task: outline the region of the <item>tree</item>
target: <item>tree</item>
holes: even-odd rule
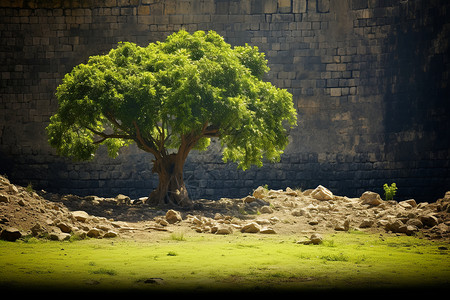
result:
[[[222,145],[224,161],[238,162],[238,166],[244,170],[253,165],[262,166],[263,159],[277,161],[288,143],[287,128],[295,126],[297,118],[290,92],[274,87],[271,83],[263,81],[263,77],[269,70],[264,54],[259,52],[258,47],[244,46],[230,47],[218,33],[198,31],[192,34],[182,30],[171,35],[163,42],[151,43],[146,47],[141,47],[129,42],[122,42],[107,54],[90,57],[87,63],[78,65],[64,77],[56,92],[59,105],[57,112],[51,117],[47,130],[50,145],[55,147],[58,154],[81,160],[92,159],[100,145],[106,145],[110,157],[117,157],[120,148],[135,143],[137,147],[154,155],[152,171],[159,176],[159,185],[149,196],[149,203],[155,205],[170,203],[182,206],[191,204],[183,179],[183,166],[191,149],[206,150],[212,138],[218,138]]]

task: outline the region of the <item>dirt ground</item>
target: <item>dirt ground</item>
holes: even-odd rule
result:
[[[250,195],[241,199],[195,200],[191,208],[165,207],[151,207],[145,203],[145,199],[131,199],[125,195],[119,195],[113,198],[105,198],[94,196],[61,195],[48,193],[44,191],[35,191],[30,187],[24,187],[13,184],[6,177],[0,176],[0,238],[12,241],[30,236],[60,240],[75,238],[121,238],[152,241],[173,233],[180,234],[234,234],[232,233],[294,235],[308,239],[311,235],[340,231],[357,230],[376,233],[387,233],[412,235],[432,239],[450,239],[450,191],[432,203],[417,203],[412,199],[400,202],[382,200],[377,193],[364,193],[359,199],[333,195],[331,191],[322,186],[304,191],[290,189],[282,190],[269,190],[259,187]]]

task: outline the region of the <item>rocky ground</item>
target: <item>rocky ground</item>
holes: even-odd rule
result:
[[[259,186],[253,194],[241,199],[221,199],[217,201],[196,200],[193,207],[189,209],[171,208],[154,208],[145,204],[145,199],[131,199],[125,195],[119,195],[114,198],[105,198],[94,196],[81,197],[73,195],[59,195],[34,190],[30,187],[23,187],[12,184],[7,178],[0,176],[0,238],[11,241],[32,236],[54,240],[60,240],[82,238],[126,238],[146,240],[157,239],[169,233],[230,234],[237,232],[249,234],[294,234],[300,238],[305,237],[302,243],[315,242],[316,235],[337,231],[358,230],[372,232],[412,235],[433,239],[450,239],[450,191],[432,203],[417,203],[413,199],[399,202],[395,201],[383,201],[377,193],[365,192],[359,199],[333,195],[331,191],[322,186],[313,189],[302,191],[286,188],[286,190],[268,190]]]

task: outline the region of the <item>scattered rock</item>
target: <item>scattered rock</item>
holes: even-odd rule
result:
[[[44,227],[43,227],[38,223],[37,223],[30,229],[31,231],[33,236],[39,236],[45,233],[46,231]]]
[[[327,200],[331,200],[333,199],[333,195],[331,191],[321,185],[318,186],[318,187],[311,192],[310,196],[315,199],[323,201]]]
[[[350,223],[349,219],[347,219],[343,222],[338,222],[340,223],[336,224],[334,229],[337,231],[348,231],[350,227]]]
[[[8,195],[0,194],[0,202],[8,203],[9,201],[9,197]]]
[[[180,212],[176,211],[172,209],[171,209],[169,210],[168,210],[165,216],[166,220],[169,224],[172,224],[183,221],[182,220],[182,218]]]
[[[374,221],[370,219],[363,219],[359,226],[359,228],[368,228],[372,227],[372,226],[374,223]]]
[[[265,205],[266,206],[262,206],[260,209],[261,214],[262,213],[269,214],[273,213],[273,209],[269,206]]]
[[[289,187],[287,187],[286,190],[285,194],[289,196],[298,196],[298,192],[294,190],[293,190]]]
[[[233,231],[232,226],[224,225],[225,224],[220,224],[213,230],[211,230],[212,232],[214,231],[215,234],[224,235],[230,234],[234,232]]]
[[[262,228],[260,231],[261,234],[276,234],[276,231],[272,228],[264,227],[266,228]]]
[[[264,187],[260,186],[253,192],[253,197],[259,199],[264,199],[266,196],[268,192]]]
[[[62,241],[70,239],[71,235],[69,233],[57,232],[53,232],[49,233],[49,239],[51,240],[58,241]]]
[[[424,226],[432,227],[438,225],[439,223],[438,219],[433,215],[431,214],[427,215],[424,215],[420,217],[420,221],[422,222]]]
[[[307,245],[312,244],[317,245],[323,242],[323,239],[321,235],[317,233],[315,233],[311,235],[309,239],[296,242],[298,243],[296,244],[302,244]]]
[[[248,196],[244,198],[243,201],[245,203],[251,203],[255,201],[256,201],[256,197],[252,196]]]
[[[125,204],[126,205],[130,204],[131,199],[129,199],[131,198],[122,194],[118,194],[120,195],[117,195],[115,199],[117,203],[117,205],[121,205]]]
[[[101,236],[101,232],[100,229],[96,228],[94,228],[90,229],[87,233],[87,236],[91,238],[99,238]]]
[[[264,234],[306,232],[312,230],[316,232],[345,231],[350,229],[350,219],[356,228],[371,231],[387,231],[399,234],[415,235],[422,231],[427,238],[450,238],[450,192],[446,193],[443,198],[431,203],[418,203],[413,199],[402,201],[383,201],[378,194],[370,191],[363,193],[360,198],[350,198],[333,195],[331,191],[320,185],[316,188],[303,191],[286,188],[286,190],[270,190],[259,186],[252,195],[238,199],[223,198],[217,201],[207,200],[199,200],[197,205],[189,211],[184,221],[180,212],[172,209],[164,211],[142,206],[142,201],[132,200],[127,196],[120,194],[113,198],[104,198],[95,196],[57,195],[44,192],[31,192],[22,187],[13,185],[6,179],[0,175],[0,231],[3,239],[15,240],[29,234],[41,238],[46,237],[56,240],[64,240],[73,235],[83,238],[113,238],[119,235],[130,236],[148,234],[150,230],[171,232],[174,225],[178,230],[184,227],[200,233],[230,234],[236,231],[243,233]],[[271,214],[269,218],[261,218],[261,214]],[[125,221],[136,222],[131,228]],[[11,227],[16,228],[13,233],[9,233]]]
[[[261,231],[261,226],[255,222],[252,222],[245,225],[241,228],[241,232],[244,233],[257,233]]]
[[[310,239],[313,244],[317,245],[321,243],[322,243],[323,239],[321,235],[316,233],[311,235]]]
[[[83,222],[87,222],[85,221],[89,218],[89,214],[84,211],[74,211],[73,213],[72,211],[72,216],[78,221]]]
[[[61,229],[60,230],[64,233],[70,233],[72,231],[72,227],[63,222],[61,222],[57,224],[57,227]]]
[[[109,231],[107,232],[102,236],[105,238],[114,238],[118,236],[119,235],[115,232],[113,231]]]
[[[363,193],[360,198],[362,200],[362,204],[367,204],[372,206],[376,206],[382,204],[383,202],[383,201],[378,193],[373,192],[369,191],[367,191]]]
[[[408,222],[407,220],[406,225],[414,226],[419,229],[422,228],[423,228],[423,224],[421,220],[417,218],[410,218],[412,219],[408,219]]]
[[[2,230],[0,235],[0,239],[13,242],[22,237],[22,235],[20,231],[16,228],[12,227],[6,227],[6,228]]]

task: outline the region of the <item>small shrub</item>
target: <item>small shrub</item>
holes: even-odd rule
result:
[[[25,189],[30,195],[34,192],[33,186],[31,182],[30,181]]]
[[[186,239],[184,237],[183,233],[178,233],[180,234],[174,233],[172,233],[170,237],[173,240],[181,241],[185,241]]]
[[[385,192],[385,197],[386,201],[391,200],[393,200],[397,190],[396,183],[392,183],[389,187],[387,183],[385,183],[383,187]]]

